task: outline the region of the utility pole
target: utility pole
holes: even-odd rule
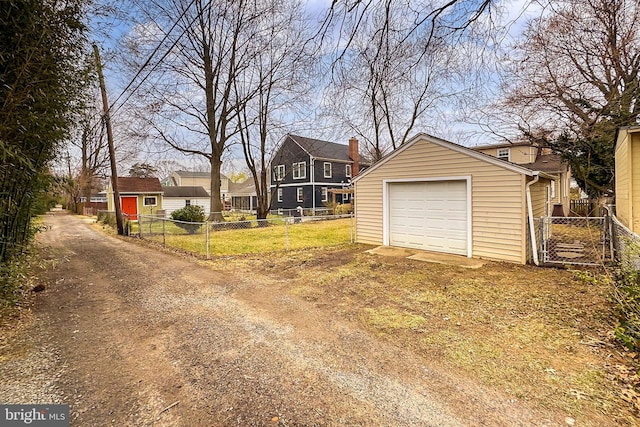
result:
[[[104,118],[107,132],[107,136],[110,160],[111,174],[111,180],[113,191],[114,204],[116,215],[116,219],[117,231],[119,235],[124,235],[124,230],[123,219],[120,201],[120,197],[117,180],[117,172],[112,128],[111,127],[109,105],[108,103],[106,90],[99,51],[97,45],[93,43],[93,48],[96,60],[97,71],[99,79],[99,83],[101,91],[104,114]]]

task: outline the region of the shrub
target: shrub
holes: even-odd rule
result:
[[[615,304],[615,308],[619,323],[615,330],[615,336],[620,341],[628,348],[633,351],[640,350],[640,256],[640,244],[632,242],[627,242],[623,251],[622,258],[616,272],[616,282],[613,293],[613,299]]]
[[[344,203],[346,204],[341,204],[336,206],[334,210],[334,214],[337,215],[348,214],[352,212],[352,205],[349,203]]]
[[[202,225],[198,223],[204,222],[206,218],[203,207],[195,205],[191,205],[172,212],[171,217],[175,220],[181,222],[176,222],[176,225],[186,230],[190,234],[195,234]]]
[[[114,228],[116,227],[116,218],[115,213],[113,213],[105,211],[100,211],[102,212],[98,212],[97,219],[100,223],[101,222],[106,225],[110,226]]]

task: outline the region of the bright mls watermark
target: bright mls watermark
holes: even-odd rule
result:
[[[22,426],[26,425],[42,427],[69,427],[69,405],[0,405],[0,426]]]

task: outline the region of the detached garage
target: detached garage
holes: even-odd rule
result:
[[[543,216],[550,205],[550,176],[470,149],[426,134],[420,134],[355,178],[356,241],[360,243],[394,246],[506,261],[524,264],[529,258],[536,259],[529,243],[532,231],[528,218]]]

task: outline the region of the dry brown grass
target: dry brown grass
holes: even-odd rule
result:
[[[613,342],[610,332],[614,327],[608,295],[611,286],[601,278],[587,282],[571,271],[491,262],[478,270],[367,254],[364,246],[345,246],[338,248],[292,252],[281,256],[225,258],[223,268],[234,270],[241,268],[263,270],[284,281],[293,295],[329,308],[337,315],[359,322],[368,329],[395,344],[411,349],[418,356],[458,371],[488,386],[528,402],[537,407],[592,421],[580,424],[598,426],[603,417],[622,425],[633,425],[637,422],[631,405],[620,397],[623,393],[617,372],[632,360],[630,354]]]

